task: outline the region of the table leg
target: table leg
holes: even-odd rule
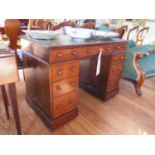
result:
[[[20,136],[21,133],[21,129],[20,124],[19,114],[17,100],[16,94],[16,90],[15,83],[10,83],[12,84],[8,84],[9,88],[9,93],[12,105],[14,118],[15,120],[17,132]]]
[[[5,86],[6,85],[1,85],[1,88],[3,100],[6,112],[7,118],[10,119],[9,110],[8,106],[9,104],[9,103],[6,91]]]

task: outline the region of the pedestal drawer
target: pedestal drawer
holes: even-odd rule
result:
[[[57,117],[66,113],[67,112],[68,112],[76,108],[77,104],[77,92],[72,92],[74,93],[71,93],[67,95],[63,96],[53,100],[53,104],[52,109],[53,117]]]
[[[56,98],[71,92],[76,91],[77,91],[78,85],[78,77],[72,77],[74,78],[65,79],[67,80],[62,80],[58,82],[54,82],[52,85],[53,97]]]
[[[122,54],[117,54],[112,56],[112,64],[115,64],[113,65],[120,63],[122,63],[123,62],[125,57],[125,53],[120,53]]]
[[[122,70],[122,64],[121,63],[119,64],[111,65],[110,69],[109,74],[110,77],[114,75],[115,75],[119,76]]]
[[[76,62],[62,64],[58,65],[54,65],[51,69],[51,78],[52,82],[61,80],[69,77],[78,76],[79,74],[79,63],[78,61],[74,61]]]

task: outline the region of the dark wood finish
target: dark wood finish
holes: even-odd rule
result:
[[[77,61],[73,61],[73,62],[65,64],[64,63],[62,64],[53,65],[53,67],[51,69],[51,80],[54,81],[52,82],[61,80],[71,77],[80,75],[79,74],[79,62]]]
[[[59,24],[54,26],[54,27],[51,29],[55,31],[56,30],[64,26],[68,26],[75,27],[76,26],[74,22],[70,21],[66,21],[59,23]]]
[[[53,107],[52,109],[53,117],[57,117],[63,115],[61,114],[65,114],[65,113],[70,111],[76,108],[77,106],[77,92],[75,92],[77,91],[73,92],[67,95],[65,95],[56,99],[53,99]]]
[[[9,93],[12,105],[13,113],[16,125],[17,131],[18,134],[21,135],[21,129],[19,115],[18,107],[16,95],[16,90],[15,83],[12,83],[8,84],[9,89]]]
[[[41,40],[34,40],[29,38],[25,36],[20,36],[27,43],[23,45],[24,57],[24,66],[25,64],[24,74],[26,85],[27,98],[28,102],[43,120],[46,125],[52,129],[54,129],[59,126],[72,119],[78,115],[77,106],[77,94],[78,82],[81,87],[104,100],[111,98],[119,92],[119,83],[122,66],[124,59],[124,54],[127,47],[127,42],[119,39],[107,40],[103,41],[99,40],[89,40],[80,42],[76,42],[72,40],[65,40],[65,43],[60,40],[45,41]],[[103,52],[102,59],[100,75],[96,76],[96,68],[97,60],[100,50],[104,51]]]
[[[71,92],[76,91],[77,91],[78,85],[78,78],[76,77],[72,77],[74,78],[70,78],[56,82],[55,81],[52,85],[52,92],[53,98],[56,98],[64,95]]]
[[[127,31],[128,29],[128,25],[124,25],[118,29],[113,30],[119,34],[119,38],[122,39]]]
[[[8,98],[7,95],[6,90],[4,85],[1,85],[1,88],[3,100],[6,112],[7,118],[10,119],[9,110],[8,106],[9,104]]]
[[[21,132],[19,116],[18,108],[16,94],[15,82],[19,81],[18,74],[16,59],[15,54],[13,51],[9,50],[2,50],[4,51],[0,51],[0,72],[1,74],[0,79],[0,83],[2,91],[2,93],[4,101],[6,111],[7,115],[8,119],[9,118],[8,103],[8,101],[6,91],[4,85],[8,84],[9,89],[9,93],[12,105],[14,117],[16,125],[18,135],[19,134],[21,134]]]

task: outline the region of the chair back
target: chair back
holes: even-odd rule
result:
[[[127,38],[127,40],[135,40],[136,42],[137,33],[139,29],[139,26],[136,26],[132,28],[128,31]]]
[[[19,34],[20,36],[21,30],[20,21],[16,19],[6,19],[5,22],[5,27],[4,25],[5,29],[5,32],[8,37],[10,43],[9,46],[10,48],[16,51],[18,47],[17,42]]]
[[[65,21],[63,22],[62,22],[55,26],[53,26],[52,30],[54,30],[54,31],[64,26],[68,26],[75,27],[76,26],[74,22],[70,21]]]
[[[148,33],[149,29],[149,27],[145,27],[141,29],[140,29],[137,35],[136,42],[137,45],[142,45],[147,33]]]
[[[119,35],[119,38],[122,39],[127,31],[128,29],[128,25],[125,25],[121,27],[116,31]]]
[[[86,22],[88,23],[84,23],[81,27],[81,28],[94,29],[95,29],[95,22]]]

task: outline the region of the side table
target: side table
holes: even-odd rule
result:
[[[16,83],[19,79],[18,74],[17,64],[16,59],[15,52],[10,49],[0,49],[0,85],[2,93],[3,100],[7,116],[8,120],[10,118],[9,113],[8,104],[9,104],[5,87],[5,85],[8,85],[8,90],[12,106],[13,110],[13,114],[15,121],[17,132],[17,134],[21,134],[21,130],[20,123],[18,107],[16,93],[15,81]]]

